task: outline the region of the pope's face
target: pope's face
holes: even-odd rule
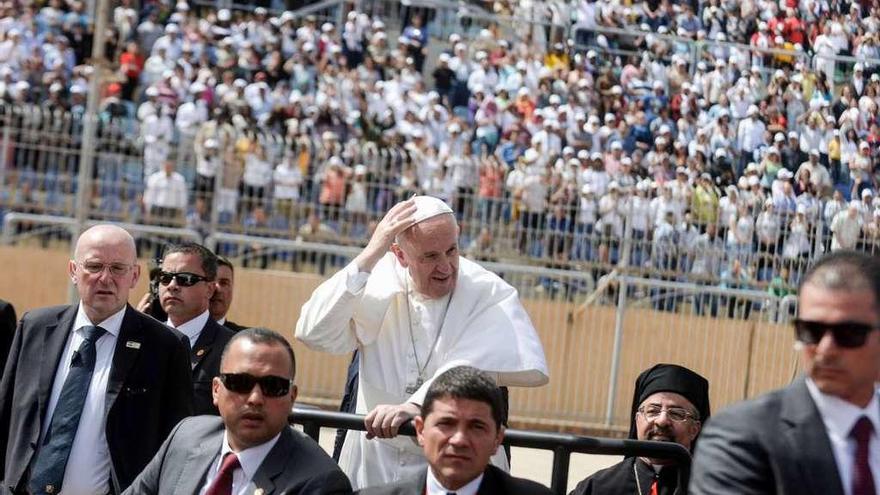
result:
[[[391,247],[401,265],[408,269],[416,290],[419,294],[432,299],[443,297],[451,293],[455,286],[458,272],[458,242],[459,228],[452,214],[443,214],[417,224],[400,236],[399,243]]]

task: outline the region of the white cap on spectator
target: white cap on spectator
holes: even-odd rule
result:
[[[455,45],[457,43],[461,41],[461,36],[457,33],[452,33],[451,35],[450,33],[448,40],[451,45]]]
[[[438,58],[439,62],[444,63],[448,63],[450,59],[450,55],[449,54],[444,52],[445,53],[441,53]]]
[[[322,32],[330,32],[334,30],[334,26],[332,23],[326,22],[321,27]]]
[[[622,143],[619,141],[615,141],[611,143],[610,148],[612,150],[622,150]]]
[[[212,138],[211,138],[204,140],[204,147],[207,148],[217,148],[218,144],[217,140]]]
[[[660,89],[664,89],[664,85],[663,85],[662,81],[657,80],[656,82],[655,80],[652,86],[654,90]]]
[[[535,162],[540,156],[538,152],[533,148],[528,148],[522,156],[524,162],[529,164]]]
[[[593,188],[591,184],[584,184],[581,189],[581,193],[582,195],[586,195],[593,194]]]
[[[753,104],[748,107],[747,111],[747,115],[751,116],[753,115],[757,115],[759,111],[757,106]]]
[[[191,84],[189,88],[189,91],[194,94],[206,91],[207,87],[202,83],[198,81],[196,81]]]
[[[721,157],[726,157],[727,155],[727,153],[725,149],[723,148],[718,148],[715,152],[714,154],[716,158]]]
[[[561,104],[561,98],[556,94],[551,94],[549,98],[549,103],[552,105],[556,105]]]
[[[784,142],[785,140],[785,135],[781,132],[777,132],[774,136],[774,142]]]
[[[226,9],[220,9],[217,13],[217,19],[222,22],[226,22],[230,20],[231,18],[231,14],[230,10]]]
[[[148,144],[151,144],[156,142],[157,140],[157,136],[152,134],[147,134],[149,135],[144,136],[144,142]]]
[[[257,7],[256,9],[255,7],[254,13],[257,15],[267,15],[267,9],[263,7]]]
[[[859,200],[857,199],[853,199],[848,203],[848,207],[857,210],[861,208],[861,204]]]
[[[623,90],[621,86],[619,85],[613,85],[611,89],[612,94],[619,95],[623,93]]]
[[[575,152],[574,148],[570,146],[565,146],[562,150],[563,155],[565,155],[574,154]]]
[[[595,50],[591,49],[592,50],[588,50],[587,54],[587,58],[595,58],[597,57],[597,53]]]
[[[865,189],[861,191],[861,196],[863,199],[867,197],[873,197],[873,191],[870,189]]]
[[[356,164],[353,168],[354,175],[364,175],[367,173],[367,169],[365,165],[361,164]]]
[[[766,155],[773,154],[779,155],[780,153],[779,149],[775,146],[770,146],[766,148]]]
[[[372,22],[372,26],[371,26],[373,30],[381,30],[385,29],[385,25],[383,21],[377,19]]]
[[[179,32],[179,28],[176,24],[170,23],[165,26],[165,30],[163,30],[167,33],[175,33]]]
[[[618,190],[621,188],[620,187],[617,181],[611,181],[608,185],[608,190],[610,191],[614,190]]]
[[[798,139],[799,136],[797,132],[795,131],[790,131],[788,134],[788,138],[791,139]]]
[[[867,149],[870,147],[869,143],[865,141],[861,141],[859,145],[859,149]]]
[[[799,214],[806,214],[807,210],[806,205],[804,204],[798,204],[796,208],[796,213]]]
[[[671,130],[669,126],[665,124],[664,124],[660,126],[659,130],[659,134],[666,134],[671,133]]]
[[[818,149],[814,148],[812,148],[809,153],[810,155],[817,156],[817,157],[820,156],[820,153]]]
[[[737,182],[737,185],[739,189],[746,189],[748,186],[748,179],[744,176],[740,176]]]
[[[487,58],[487,54],[485,51],[481,50],[475,53],[475,60],[479,60],[477,61],[483,60]]]
[[[630,157],[623,157],[620,162],[622,166],[630,166],[632,165],[632,161]]]
[[[247,86],[247,82],[243,79],[239,78],[234,80],[233,85],[234,87],[239,88],[244,88]]]
[[[616,116],[612,113],[606,113],[604,116],[604,121],[607,123],[611,123],[616,121]]]
[[[760,184],[760,179],[755,175],[753,175],[748,177],[748,185],[751,187],[755,186]]]
[[[588,160],[589,158],[589,152],[585,149],[583,149],[578,151],[576,157],[580,160]]]
[[[70,93],[73,94],[84,94],[87,92],[87,88],[84,85],[76,83],[78,84],[73,84],[70,88]]]
[[[856,63],[853,68],[854,72],[863,72],[863,65],[860,63]]]
[[[165,79],[170,78],[174,76],[174,72],[171,70],[169,69],[167,69],[162,72],[162,78]]]
[[[681,175],[687,175],[687,171],[685,167],[681,166],[680,166],[676,168],[676,174]]]
[[[600,152],[596,151],[595,151],[591,153],[590,158],[590,159],[594,161],[596,160],[600,160],[602,159],[602,155]]]
[[[790,180],[793,178],[793,174],[787,169],[782,168],[784,169],[779,170],[778,174],[777,175],[777,179],[785,181]]]

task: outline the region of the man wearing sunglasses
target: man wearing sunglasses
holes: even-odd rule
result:
[[[216,256],[204,246],[193,243],[168,246],[165,251],[158,277],[160,303],[168,316],[167,325],[178,330],[188,337],[191,347],[190,358],[192,374],[194,414],[220,414],[213,402],[211,390],[213,378],[218,375],[222,350],[234,333],[210,317],[209,306],[215,287],[218,265]]]
[[[805,375],[784,389],[730,407],[714,417],[705,428],[696,451],[690,492],[701,495],[722,493],[757,494],[876,495],[880,486],[880,406],[878,402],[877,383],[880,371],[880,258],[865,253],[844,250],[834,252],[818,261],[805,276],[799,289],[798,316],[793,325]]]
[[[251,328],[237,332],[223,351],[220,375],[213,380],[213,400],[219,409],[221,418],[203,416],[187,418],[176,427],[157,454],[124,495],[154,495],[283,494],[312,495],[350,494],[351,490],[348,480],[332,459],[311,439],[289,426],[288,418],[297,394],[295,380],[295,357],[290,344],[278,333],[262,328]]]
[[[69,261],[68,274],[81,298],[79,304],[36,309],[22,316],[0,384],[0,463],[3,467],[0,493],[69,494],[96,494],[119,493],[129,485],[157,451],[175,424],[192,412],[192,390],[186,337],[127,305],[130,292],[140,275],[134,240],[124,229],[109,225],[98,225],[84,232],[77,241],[73,260]]]

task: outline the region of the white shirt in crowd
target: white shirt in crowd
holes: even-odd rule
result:
[[[163,171],[158,171],[151,175],[147,180],[143,201],[149,207],[153,206],[178,209],[184,210],[187,205],[187,194],[188,188],[184,178],[179,172],[172,172],[169,174]]]

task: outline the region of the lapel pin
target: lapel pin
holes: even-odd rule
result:
[[[127,348],[136,349],[140,349],[141,345],[141,343],[140,342],[132,341],[128,341],[126,342],[126,346]]]
[[[254,491],[254,495],[264,495],[264,491],[262,488],[258,488]]]
[[[199,357],[203,356],[205,353],[205,349],[200,349],[196,352],[196,356]]]

